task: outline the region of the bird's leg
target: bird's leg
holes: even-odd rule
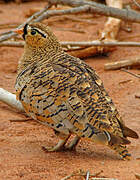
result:
[[[12,107],[21,112],[25,112],[23,107],[21,103],[21,102],[16,99],[16,95],[9,92],[2,88],[0,88],[0,101],[1,101]]]
[[[55,146],[51,147],[42,147],[43,149],[44,150],[48,152],[50,152],[61,151],[65,149],[64,146],[65,145],[67,141],[70,136],[70,133],[69,135],[65,135],[57,131],[55,133],[59,138],[60,136],[60,140],[59,141]]]
[[[120,145],[108,145],[109,147],[115,151],[116,151],[116,153],[120,155],[121,159],[126,160],[130,160],[131,158],[131,154],[129,154],[127,148],[126,150],[126,146]]]
[[[68,150],[75,150],[76,146],[80,140],[80,137],[79,136],[75,136],[74,138],[66,148]]]

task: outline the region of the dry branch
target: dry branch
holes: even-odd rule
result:
[[[0,42],[0,47],[3,47],[1,46],[6,47],[23,47],[25,43],[23,42],[9,41],[3,41],[5,42]]]
[[[47,19],[54,16],[57,16],[69,14],[77,14],[86,12],[90,11],[90,7],[87,5],[84,6],[76,7],[68,9],[56,10],[49,10],[45,12],[36,19],[35,18],[34,22],[39,22],[45,19]]]
[[[90,20],[86,19],[79,18],[75,17],[72,17],[70,16],[65,15],[61,18],[66,19],[68,19],[73,21],[86,23],[95,25],[98,24]],[[25,17],[27,17],[31,16],[36,12],[40,10],[40,8],[32,8],[29,10],[30,11],[25,13]],[[60,20],[61,21],[60,15],[57,19],[59,21]],[[52,20],[54,23],[54,19],[53,19],[49,21],[49,24]],[[47,22],[48,24],[48,21]]]
[[[104,42],[97,40],[93,41],[88,41],[74,42],[69,41],[67,42],[61,42],[61,45],[64,46],[69,46],[67,45],[74,46],[86,46],[84,47],[93,46],[116,46],[131,47],[139,47],[140,45],[140,43],[138,42]]]
[[[135,0],[133,0],[134,4],[139,8],[140,8],[140,4]]]
[[[112,18],[113,17],[108,17],[108,18],[105,24],[103,29],[100,33],[100,39],[106,41],[115,41],[117,37],[120,27],[121,21],[120,19]],[[117,8],[122,9],[123,4],[122,0],[106,0],[106,3],[108,6]]]
[[[91,172],[87,171],[86,178],[86,180],[89,180],[90,173]]]
[[[120,69],[125,67],[136,66],[140,66],[140,57],[136,57],[132,59],[119,61],[105,64],[104,69],[107,70],[113,70]]]
[[[118,46],[127,47],[140,47],[140,43],[138,42],[104,42],[97,40],[93,41],[82,41],[76,42],[70,41],[60,42],[63,47],[67,47],[70,46],[74,47],[78,46],[79,48],[83,47],[86,48],[84,47],[97,46],[112,47]],[[19,42],[15,41],[3,41],[5,42],[0,42],[0,47],[4,46],[5,47],[22,47],[24,46],[24,42],[22,41]]]
[[[0,88],[0,101],[1,101],[14,108],[20,112],[25,112],[23,107],[20,101],[16,100],[16,95],[9,92],[2,88]]]
[[[81,0],[75,0],[77,1],[73,0],[48,0],[48,2],[49,2],[56,5],[59,4],[68,5],[74,7],[81,6],[85,6],[85,5],[89,7],[90,12],[92,12],[107,16],[109,16],[117,18],[124,20],[140,23],[140,13],[137,12],[132,10],[121,9],[112,7],[108,7],[108,6],[91,1]]]
[[[101,54],[105,54],[112,51],[116,50],[116,46],[140,46],[140,43],[134,42],[106,42],[95,41],[91,42],[61,42],[61,44],[64,49],[64,51],[66,51],[71,55],[80,58],[84,58]],[[17,47],[21,48],[23,47],[25,43],[22,41],[18,42],[14,41],[5,41],[0,43],[0,48],[1,46],[10,47]],[[101,48],[102,47],[104,48]],[[110,64],[109,65],[110,67]]]

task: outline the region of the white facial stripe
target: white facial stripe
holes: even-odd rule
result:
[[[46,34],[47,33],[43,31],[35,27],[36,28],[34,28],[30,26],[28,26],[28,30],[30,30],[30,31],[34,29],[35,30],[37,31],[45,37],[49,36]]]
[[[43,31],[37,28],[33,28],[35,29],[41,33],[42,35],[43,33],[45,37],[46,36],[47,38],[47,36],[46,32]]]

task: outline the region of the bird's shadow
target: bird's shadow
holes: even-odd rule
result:
[[[76,160],[80,159],[80,160],[82,159],[86,161],[93,159],[93,160],[102,161],[104,160],[107,161],[121,160],[118,155],[110,151],[105,150],[108,148],[106,148],[102,153],[101,151],[103,150],[99,149],[101,150],[95,149],[97,150],[92,150],[88,148],[87,149],[78,147],[76,150],[64,150],[56,152],[55,152],[55,156],[59,156],[59,157],[61,156],[66,159],[69,157],[71,157],[71,159],[78,159]],[[54,152],[48,152],[44,151],[47,153],[51,153],[53,154]]]

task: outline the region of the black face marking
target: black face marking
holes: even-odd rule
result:
[[[41,32],[37,29],[36,28],[32,28],[31,31],[31,35],[35,35],[37,31],[43,38],[46,38],[46,35]],[[27,31],[28,24],[27,23],[24,27],[23,31],[23,35],[22,36],[25,41],[25,36],[26,36],[28,32]]]
[[[46,38],[46,35],[41,32],[37,29],[33,28],[31,31],[31,35],[32,33],[32,32],[36,31],[37,32],[43,37]]]
[[[23,31],[24,33],[22,36],[25,41],[25,35],[27,35],[27,28],[28,24],[27,23],[24,27]]]

